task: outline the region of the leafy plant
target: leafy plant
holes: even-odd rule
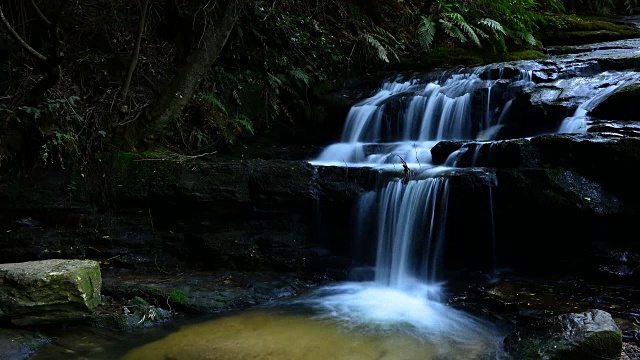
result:
[[[188,303],[188,299],[186,294],[184,291],[176,289],[172,289],[168,297],[168,301],[172,302],[177,303],[185,304]]]
[[[210,144],[211,140],[210,132],[218,133],[225,141],[232,144],[240,133],[247,131],[253,134],[254,130],[252,122],[248,118],[241,115],[233,116],[222,103],[211,93],[201,93],[199,97],[198,103],[202,106],[203,110],[204,124],[199,128],[195,128],[192,132],[191,138],[195,138],[197,148],[201,148]]]
[[[419,44],[423,49],[428,50],[433,46],[438,31],[442,32],[449,38],[461,43],[471,43],[479,48],[486,44],[490,44],[495,48],[497,44],[502,51],[506,51],[508,41],[518,45],[539,46],[539,44],[534,35],[535,31],[544,20],[540,12],[544,10],[559,12],[565,10],[561,0],[550,0],[538,2],[534,0],[478,0],[470,2],[450,2],[446,0],[438,0],[435,7],[437,11],[429,16],[421,16],[417,28],[417,36]]]
[[[431,16],[420,16],[420,23],[417,30],[418,34],[418,39],[421,46],[425,49],[429,49],[435,38],[436,30],[436,25]]]

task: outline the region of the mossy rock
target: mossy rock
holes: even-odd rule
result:
[[[505,350],[516,359],[523,360],[545,359],[554,360],[581,360],[618,359],[622,350],[622,334],[609,313],[601,310],[591,310],[583,313],[571,313],[539,321],[524,330],[510,334],[505,339]]]
[[[8,319],[14,324],[22,326],[26,325],[59,323],[80,320],[86,318],[102,300],[100,295],[101,285],[101,276],[99,262],[87,260],[65,260],[53,259],[48,260],[18,263],[0,264],[0,318]]]
[[[640,31],[630,26],[610,22],[603,18],[591,17],[584,17],[561,15],[548,17],[548,21],[546,27],[542,29],[540,38],[545,45],[578,45],[634,38],[640,36]]]
[[[598,105],[589,115],[602,119],[613,120],[640,121],[640,108],[637,103],[638,99],[640,99],[640,81],[636,81],[619,89],[612,94]]]

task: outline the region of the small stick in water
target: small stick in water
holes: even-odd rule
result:
[[[411,171],[406,162],[402,157],[396,154],[400,159],[400,160],[402,163],[404,173],[403,178],[403,184],[407,184],[409,182],[411,175]]]

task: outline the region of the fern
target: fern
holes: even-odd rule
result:
[[[477,25],[482,26],[487,29],[492,33],[492,37],[487,36],[486,38],[493,43],[495,41],[499,44],[502,50],[506,52],[507,50],[506,42],[504,37],[507,33],[505,29],[502,24],[495,20],[488,18],[485,18],[478,20]],[[479,29],[478,29],[479,33],[483,32]]]
[[[444,19],[440,19],[439,22],[441,23],[444,30],[450,37],[458,39],[461,43],[466,43],[467,39],[463,32],[452,23]]]
[[[514,31],[513,34],[517,39],[521,41],[529,44],[533,46],[537,45],[537,42],[535,38],[532,34],[527,32],[523,30],[524,31]]]
[[[211,103],[217,107],[221,110],[223,114],[227,115],[228,113],[226,107],[215,97],[212,94],[208,93],[204,93],[200,95],[200,99]]]
[[[237,117],[239,118],[234,118],[229,120],[236,128],[237,130],[242,131],[248,131],[252,134],[254,134],[254,130],[253,123],[246,117]]]
[[[419,42],[423,49],[428,50],[430,47],[435,37],[436,31],[436,24],[430,16],[429,17],[421,16],[420,23],[417,31],[418,33],[418,38]]]
[[[453,12],[454,13],[447,13],[443,15],[451,20],[455,24],[456,24],[458,29],[461,29],[465,33],[467,38],[469,39],[479,47],[483,47],[473,27],[469,25],[461,14]]]
[[[299,68],[295,68],[289,71],[289,72],[292,77],[302,82],[308,87],[310,83],[310,78],[305,71]]]
[[[506,32],[504,28],[499,22],[489,18],[484,18],[478,21],[478,25],[482,25],[492,30],[495,34],[499,34],[506,35]]]
[[[493,39],[486,33],[481,29],[476,27],[473,28],[478,36],[479,37],[487,41],[489,41]]]
[[[271,74],[267,74],[268,76],[268,83],[277,95],[279,92],[279,88],[283,85],[283,81],[278,77]]]
[[[364,34],[364,37],[369,44],[373,47],[378,57],[379,58],[383,61],[387,63],[389,63],[390,62],[385,49],[379,41],[370,34],[366,33],[368,34]]]

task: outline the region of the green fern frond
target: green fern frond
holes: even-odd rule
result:
[[[492,30],[494,33],[499,34],[506,35],[506,32],[504,28],[499,22],[489,18],[484,18],[478,21],[478,25],[482,25]]]
[[[372,25],[373,32],[373,36],[377,38],[380,42],[385,44],[390,45],[393,43],[398,43],[398,41],[391,33],[384,29],[378,26],[374,25]]]
[[[278,77],[271,74],[268,74],[268,80],[269,84],[271,87],[275,92],[277,95],[279,92],[279,88],[283,85],[283,81],[279,78]]]
[[[463,32],[452,23],[446,20],[440,18],[439,22],[441,23],[445,33],[451,37],[457,39],[462,43],[466,43],[467,39]]]
[[[390,54],[399,61],[399,57],[393,49],[397,45],[401,43],[389,32],[382,28],[372,24],[373,31],[371,34],[372,37],[377,40],[381,44],[385,51],[386,56],[388,58]]]
[[[240,131],[248,131],[252,134],[254,134],[254,130],[253,123],[246,117],[237,117],[239,118],[234,118],[229,120],[236,129]]]
[[[206,93],[202,93],[201,95],[200,93],[200,98],[202,101],[206,101],[211,103],[215,106],[217,107],[226,115],[228,114],[226,108],[217,98],[212,95],[214,94]]]
[[[382,44],[375,38],[371,35],[367,33],[368,34],[363,34],[365,39],[374,49],[378,58],[387,63],[389,63],[389,59],[386,51]]]
[[[458,13],[453,12],[449,13],[442,14],[446,17],[452,21],[457,27],[459,29],[464,32],[469,39],[479,47],[483,46],[480,41],[480,40],[474,30],[466,21],[462,15]]]
[[[417,30],[418,34],[418,38],[419,42],[423,49],[428,50],[432,43],[435,38],[436,30],[436,24],[430,16],[429,17],[421,16],[420,24]]]
[[[538,43],[537,42],[535,38],[532,34],[525,31],[515,31],[513,33],[517,39],[524,42],[529,44],[530,45],[534,46]]]
[[[289,72],[292,77],[302,82],[308,87],[310,83],[310,78],[305,71],[299,68],[295,68],[289,71]]]
[[[475,31],[478,36],[479,37],[483,39],[488,41],[492,39],[488,34],[481,29],[477,27],[473,27]]]

